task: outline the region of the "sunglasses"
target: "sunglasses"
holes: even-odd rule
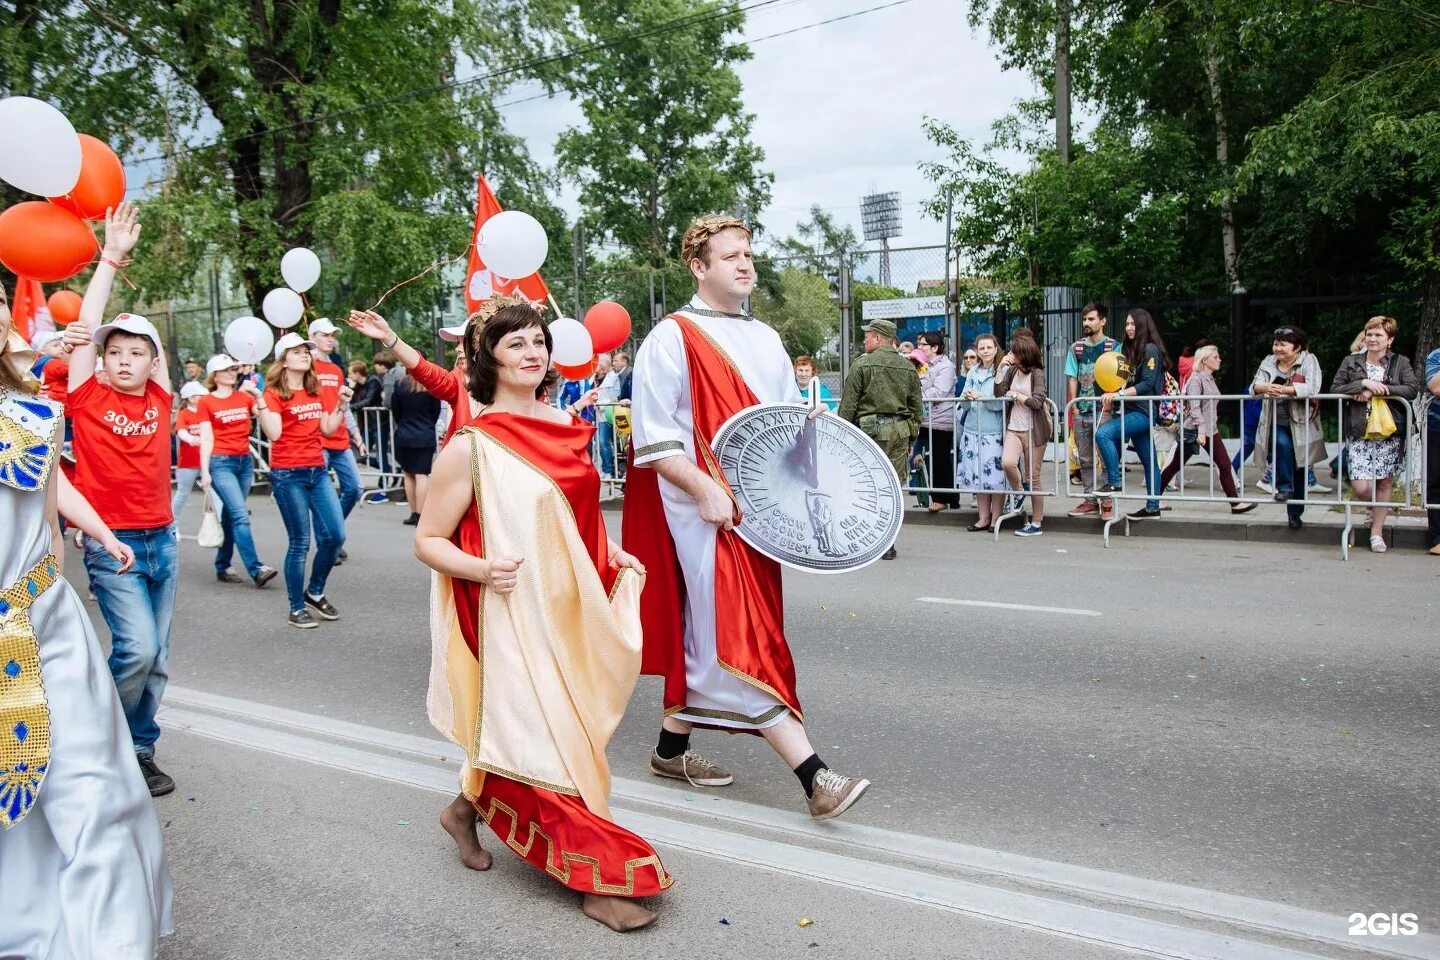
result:
[[[1286,326],[1279,328],[1274,331],[1273,338],[1289,337],[1295,334],[1294,328]]]
[[[974,353],[968,353],[964,355],[964,359],[971,360],[978,360],[978,355]]]

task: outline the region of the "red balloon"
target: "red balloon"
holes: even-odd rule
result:
[[[60,290],[50,295],[47,302],[51,316],[56,324],[62,326],[67,325],[78,318],[83,298],[78,294],[69,290]]]
[[[584,317],[583,323],[591,335],[595,352],[601,353],[610,351],[618,347],[629,338],[631,330],[631,318],[625,308],[616,302],[607,300],[598,303],[591,307]]]
[[[593,357],[584,364],[569,366],[555,363],[555,368],[562,378],[573,381],[583,380],[591,375],[596,369],[598,365],[597,358]]]
[[[73,213],[45,201],[27,201],[12,206],[0,214],[0,263],[17,275],[49,283],[65,280],[82,270],[94,260],[98,251],[98,243],[89,225]]]
[[[123,165],[112,149],[105,142],[86,134],[78,134],[82,156],[81,174],[76,185],[66,196],[50,198],[51,202],[87,220],[103,219],[106,209],[116,207],[124,200],[126,180]]]

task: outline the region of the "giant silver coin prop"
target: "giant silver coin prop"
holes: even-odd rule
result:
[[[789,403],[759,404],[736,413],[721,426],[712,443],[720,468],[738,500],[743,519],[735,531],[754,548],[778,562],[806,572],[841,573],[857,570],[876,560],[894,544],[903,518],[902,491],[894,467],[876,443],[854,425],[828,413],[809,421],[810,406]]]

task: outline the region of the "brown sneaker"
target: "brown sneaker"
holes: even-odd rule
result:
[[[713,787],[729,785],[734,779],[731,773],[692,751],[688,751],[676,757],[668,760],[660,757],[657,752],[652,752],[650,764],[651,772],[657,776],[685,781],[696,787],[706,786]]]
[[[1085,500],[1079,506],[1067,512],[1069,517],[1080,518],[1094,516],[1098,515],[1100,509],[1094,500]]]
[[[1115,513],[1114,502],[1110,500],[1106,500],[1101,503],[1099,510],[1099,516],[1102,521],[1109,521],[1115,519]]]
[[[845,777],[827,768],[819,771],[814,778],[811,797],[807,800],[812,818],[818,821],[837,817],[854,805],[871,785],[868,780]]]

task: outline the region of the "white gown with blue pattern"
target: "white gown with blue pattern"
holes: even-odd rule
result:
[[[50,762],[34,803],[22,820],[0,831],[0,960],[136,960],[153,958],[158,938],[172,932],[171,886],[154,805],[137,764],[129,731],[96,635],[81,599],[62,577],[42,593],[28,610],[39,645],[41,670],[50,716]],[[49,450],[59,409],[53,403],[0,390],[0,417],[24,430],[37,440],[18,449],[0,439],[0,590],[17,582],[52,551],[51,532],[45,516],[46,489],[56,461]]]

